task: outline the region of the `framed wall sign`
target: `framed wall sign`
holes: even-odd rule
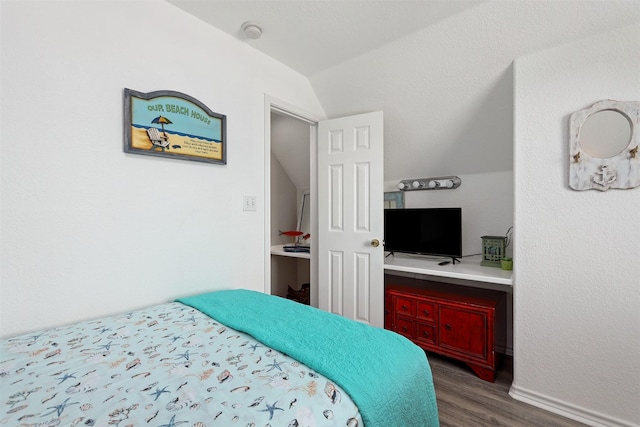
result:
[[[124,88],[124,152],[131,153],[220,164],[226,164],[226,116],[212,111],[197,99],[179,92],[164,90],[145,93]]]
[[[384,209],[400,209],[404,208],[404,193],[401,191],[396,191],[392,192],[384,192]]]

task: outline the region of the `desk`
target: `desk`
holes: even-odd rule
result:
[[[274,255],[289,257],[310,259],[310,253],[308,252],[288,252],[284,250],[284,245],[273,245],[275,246],[271,246],[271,254]]]
[[[473,288],[490,291],[500,291],[504,293],[506,306],[506,310],[502,311],[500,318],[496,319],[498,327],[507,329],[500,333],[495,343],[499,351],[508,354],[513,354],[513,339],[512,335],[513,309],[512,296],[514,284],[512,275],[512,271],[506,271],[499,268],[480,266],[481,258],[480,254],[476,256],[463,257],[460,263],[443,265],[437,265],[443,259],[416,256],[399,253],[386,257],[384,262],[385,280],[385,286],[389,284],[404,285],[423,287],[428,286],[426,282],[442,282],[460,286],[460,291],[466,291],[462,288]],[[406,277],[413,274],[417,277]],[[501,318],[503,313],[506,318]],[[399,273],[395,277],[394,273]]]
[[[429,258],[398,253],[385,258],[384,263],[384,269],[386,273],[398,272],[420,274],[430,276],[467,280],[477,282],[491,283],[500,285],[513,286],[512,271],[507,271],[492,267],[485,267],[480,265],[481,259],[480,255],[467,257],[463,257],[460,262],[452,263],[442,266],[438,265],[439,259]],[[300,252],[286,252],[283,247],[285,245],[275,245],[271,247],[271,254],[280,256],[298,258],[310,259],[310,253]]]
[[[424,275],[489,283],[511,287],[513,286],[512,271],[506,271],[499,268],[491,267],[485,267],[480,265],[481,259],[480,255],[475,256],[463,257],[460,262],[455,264],[451,263],[443,266],[437,264],[442,260],[397,253],[385,258],[384,265],[385,273],[399,272],[419,274]]]

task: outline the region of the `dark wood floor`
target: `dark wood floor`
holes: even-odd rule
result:
[[[508,393],[513,378],[512,361],[510,357],[506,358],[497,374],[496,381],[492,383],[481,380],[464,364],[448,358],[430,353],[428,355],[433,375],[441,425],[443,427],[476,427],[497,426],[520,427],[570,427],[585,426],[583,424],[543,410],[511,398]]]

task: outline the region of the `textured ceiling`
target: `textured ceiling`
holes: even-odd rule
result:
[[[480,2],[480,0],[377,1],[299,0],[224,0],[168,0],[174,5],[233,36],[248,43],[261,51],[305,75],[309,76],[425,27]],[[241,32],[241,24],[246,21],[258,21],[263,29],[263,36],[258,40],[250,40]]]
[[[410,1],[406,0],[240,1],[169,0],[172,4],[239,39],[308,77],[326,113],[329,118],[378,110],[385,111],[385,180],[441,175],[454,175],[513,170],[513,90],[512,61],[518,57],[639,22],[640,18],[640,0],[490,0],[474,1],[430,0]],[[239,29],[244,21],[259,21],[264,28],[260,40],[248,40]],[[570,72],[571,64],[563,68]]]

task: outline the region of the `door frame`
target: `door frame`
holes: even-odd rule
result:
[[[317,210],[317,125],[323,118],[274,97],[265,94],[264,103],[264,156],[265,160],[264,199],[264,252],[265,256],[264,263],[264,292],[270,295],[272,290],[271,281],[271,186],[271,114],[274,111],[308,123],[310,127],[310,215],[311,236],[318,236]],[[317,246],[318,238],[312,238],[310,251],[311,255],[310,264],[310,302],[313,307],[318,307],[318,291]]]

